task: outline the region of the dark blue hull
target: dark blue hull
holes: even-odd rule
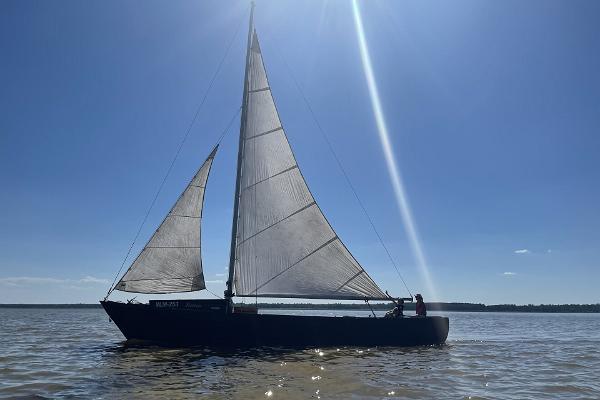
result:
[[[278,346],[341,346],[345,345],[364,346],[416,346],[442,344],[447,338],[449,327],[449,321],[447,317],[388,318],[304,316],[240,313],[228,312],[226,302],[197,300],[193,301],[176,300],[165,302],[151,302],[151,304],[129,304],[102,300],[102,305],[110,317],[128,340],[150,341],[167,345],[198,345],[231,347]]]

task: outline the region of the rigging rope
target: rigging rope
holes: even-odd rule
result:
[[[242,107],[240,106],[230,120],[228,124],[221,134],[218,138],[215,145],[213,148],[217,145],[219,145],[226,135],[229,132],[232,125],[237,118],[241,111]]]
[[[158,197],[164,186],[183,147],[199,114],[216,79],[226,59],[242,25],[244,25],[240,23],[230,41],[228,44],[224,54],[219,63],[215,72],[212,77],[200,103],[196,110],[194,115],[186,131],[170,164],[147,211],[119,269],[106,295],[105,300],[111,294],[114,289],[114,286],[124,266],[127,261],[136,242],[148,218],[150,213],[154,206]],[[226,130],[220,137],[217,144],[222,140],[231,123]],[[235,114],[239,113],[239,109]]]
[[[277,47],[277,50],[285,66],[311,115],[319,131],[322,135],[327,145],[353,194],[369,223],[372,229],[376,235],[381,245],[385,251],[390,261],[394,267],[398,275],[404,286],[412,298],[412,294],[405,281],[387,246],[385,244],[382,237],[376,227],[372,219],[366,209],[348,175],[339,158],[334,150],[332,145],[327,135],[318,120],[312,108],[299,83],[296,79],[289,65],[283,56],[282,52]]]
[[[223,299],[224,298],[216,294],[207,288],[205,287],[206,290],[211,294],[219,299]]]

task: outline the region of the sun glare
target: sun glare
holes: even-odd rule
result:
[[[403,220],[405,230],[410,242],[411,247],[417,262],[418,266],[427,286],[428,294],[429,298],[437,298],[423,249],[409,204],[405,189],[402,180],[400,171],[396,161],[389,135],[372,66],[359,7],[357,0],[353,0],[353,12],[362,63],[367,83],[380,141],[395,194],[397,204]]]

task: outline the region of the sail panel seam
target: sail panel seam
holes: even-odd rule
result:
[[[270,90],[270,87],[268,86],[266,87],[265,87],[258,89],[250,90],[247,92],[251,93],[254,93]]]
[[[340,291],[346,285],[357,277],[364,272],[365,272],[364,269],[362,269],[359,271],[349,279],[345,282],[339,287],[334,291],[336,292]]]
[[[295,165],[279,172],[266,178],[260,180],[242,189],[242,190],[246,190],[251,188],[259,184],[271,179],[288,172],[299,167],[296,163]]]
[[[279,127],[272,129],[268,131],[245,138],[245,140],[249,140],[262,136],[279,131],[279,130],[283,130],[283,128],[284,127],[280,126]]]
[[[269,229],[280,223],[301,212],[317,204],[314,201],[309,204],[301,208],[289,215],[264,228],[256,233],[245,239],[241,241],[237,244],[237,247],[241,246],[241,245],[260,234]]]
[[[260,289],[292,268],[324,248],[339,238],[336,234],[334,237],[318,247],[317,248],[301,258],[301,259],[297,261],[262,284],[256,288],[254,292],[250,292],[256,294],[258,291]]]

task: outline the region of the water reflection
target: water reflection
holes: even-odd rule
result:
[[[183,397],[200,394],[229,397],[254,398],[263,396],[277,398],[296,398],[355,395],[380,397],[422,393],[415,384],[403,387],[393,383],[412,376],[417,377],[424,371],[435,369],[450,360],[450,346],[438,346],[402,349],[394,348],[323,348],[297,349],[264,347],[252,349],[213,349],[200,347],[168,348],[121,343],[117,346],[108,346],[103,349],[98,371],[99,375],[109,378],[96,386],[95,391],[117,396],[127,386],[137,396],[150,398],[155,397]],[[370,381],[366,387],[361,381]]]

